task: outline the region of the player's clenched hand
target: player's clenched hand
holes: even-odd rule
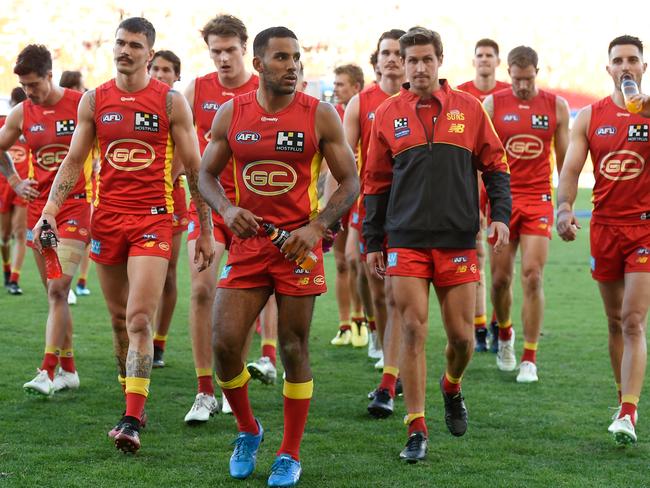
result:
[[[488,228],[488,240],[493,246],[494,252],[497,253],[505,246],[509,243],[509,229],[507,225],[501,222],[493,221]]]
[[[33,242],[34,246],[37,251],[42,252],[42,248],[40,239],[42,232],[42,226],[45,219],[51,227],[51,229],[55,236],[57,241],[59,241],[59,236],[55,216],[47,213],[42,213],[39,219],[36,224],[32,230],[33,238]]]
[[[205,232],[201,232],[198,238],[196,239],[195,244],[194,264],[199,272],[203,271],[211,265],[213,261],[215,253],[215,242],[213,234],[210,230]]]
[[[259,228],[259,224],[263,219],[255,215],[250,211],[240,207],[230,206],[225,212],[223,216],[225,224],[237,237],[244,238],[255,236],[257,233]]]
[[[381,251],[377,251],[368,253],[366,257],[368,268],[373,273],[380,279],[384,279],[385,271],[385,266],[383,254]]]
[[[565,209],[558,211],[557,218],[556,228],[559,235],[564,241],[571,241],[575,240],[577,234],[577,230],[581,228],[572,210]]]
[[[18,182],[13,188],[14,192],[19,196],[25,200],[29,202],[33,201],[39,194],[39,192],[36,188],[38,184],[37,180],[31,179],[23,179]]]
[[[315,248],[319,241],[323,238],[324,230],[319,224],[313,222],[309,224],[293,231],[283,245],[281,251],[286,258],[291,261],[302,260],[311,251]]]

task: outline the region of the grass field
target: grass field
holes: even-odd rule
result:
[[[475,355],[463,382],[470,419],[468,434],[454,439],[446,430],[437,379],[442,373],[444,338],[436,303],[431,306],[428,358],[429,377],[427,411],[430,439],[428,461],[414,465],[403,465],[396,458],[406,439],[403,400],[396,400],[396,415],[381,422],[368,418],[366,393],[375,387],[379,379],[364,351],[329,346],[337,325],[333,286],[333,257],[325,258],[332,291],[318,300],[311,335],[311,354],[315,380],[315,392],[302,450],[303,474],[300,486],[337,487],[447,486],[466,487],[580,487],[649,486],[650,435],[641,409],[637,446],[619,450],[606,431],[616,398],[607,352],[607,331],[600,300],[588,269],[588,223],[586,219],[578,241],[569,245],[554,237],[545,276],[547,308],[539,355],[539,384],[516,385],[515,374],[497,372],[493,354]],[[189,285],[186,258],[180,264],[180,297],[169,340],[166,369],[154,370],[148,412],[150,421],[142,436],[143,448],[135,457],[117,452],[105,434],[123,410],[123,400],[116,378],[108,317],[95,276],[90,277],[91,297],[81,298],[74,309],[76,358],[82,384],[78,391],[61,393],[46,401],[25,396],[21,384],[32,378],[41,360],[47,306],[43,291],[36,278],[33,261],[29,255],[22,279],[23,297],[0,296],[0,486],[85,487],[177,487],[264,486],[282,431],[282,384],[270,387],[251,382],[251,404],[267,431],[255,474],[244,483],[229,479],[228,462],[236,429],[232,416],[215,416],[208,424],[193,429],[182,422],[196,392],[187,326]],[[513,322],[520,335],[520,286],[516,284]],[[588,209],[587,196],[581,193],[578,208]],[[259,355],[258,340],[250,356]],[[523,345],[518,340],[517,355]]]

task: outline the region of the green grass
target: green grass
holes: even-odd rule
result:
[[[374,421],[366,415],[366,393],[375,387],[380,377],[363,351],[329,346],[337,324],[333,291],[318,300],[311,336],[311,354],[315,380],[315,392],[302,451],[304,473],[300,486],[387,486],[611,487],[650,485],[646,467],[650,454],[650,436],[642,409],[638,445],[625,449],[616,448],[606,429],[616,400],[607,352],[607,329],[598,293],[588,271],[588,226],[584,226],[576,243],[566,244],[554,235],[545,276],[547,308],[539,355],[540,383],[532,385],[516,385],[514,373],[498,373],[491,353],[475,355],[463,383],[470,416],[469,432],[462,438],[454,438],[446,431],[437,379],[442,372],[444,339],[437,304],[432,303],[428,357],[427,415],[430,435],[429,460],[414,466],[401,464],[396,457],[407,437],[401,419],[405,411],[402,400],[396,401],[396,414],[388,420]],[[48,401],[25,396],[21,387],[40,364],[47,307],[44,293],[36,277],[32,258],[28,256],[22,284],[25,294],[16,298],[0,292],[0,486],[122,487],[141,486],[264,486],[283,430],[281,384],[269,388],[253,382],[250,389],[253,408],[267,430],[255,473],[249,481],[237,482],[228,477],[228,460],[236,431],[233,417],[219,415],[203,426],[191,429],[182,422],[196,391],[187,327],[189,285],[186,258],[181,262],[179,284],[181,292],[166,354],[167,368],[154,371],[148,412],[150,421],[142,436],[143,448],[135,457],[118,453],[105,435],[123,410],[123,400],[116,378],[108,317],[95,276],[90,277],[91,297],[81,298],[74,309],[76,357],[82,383],[79,391],[60,393]],[[516,284],[513,320],[520,333],[520,286]],[[334,265],[331,255],[325,259],[332,289]],[[589,209],[588,199],[582,191],[577,208]],[[257,340],[250,356],[258,356],[260,346]]]

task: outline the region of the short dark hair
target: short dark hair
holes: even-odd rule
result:
[[[22,102],[27,99],[27,97],[24,91],[21,86],[20,88],[19,86],[12,89],[10,97],[10,105],[13,106],[17,105],[17,104]]]
[[[207,45],[209,35],[213,35],[225,37],[238,37],[243,45],[247,42],[248,38],[247,30],[243,22],[235,16],[225,14],[223,15],[218,15],[207,22],[201,30],[201,34]]]
[[[388,39],[399,40],[401,36],[405,35],[405,31],[400,29],[392,29],[382,33],[379,38],[377,42],[377,46],[376,51],[378,57],[379,51],[379,47],[381,43],[384,39]]]
[[[146,38],[150,48],[154,45],[156,37],[156,32],[154,26],[146,19],[142,17],[132,17],[122,21],[116,30],[123,29],[131,33],[140,34],[144,34]]]
[[[443,54],[443,47],[440,35],[436,32],[426,28],[418,26],[412,28],[402,36],[399,38],[400,48],[400,52],[403,58],[405,55],[406,48],[418,45],[433,45],[435,53],[438,58],[441,58]]]
[[[158,57],[162,58],[172,64],[175,74],[180,78],[181,70],[181,61],[179,57],[173,52],[169,50],[158,50],[154,55],[151,61],[148,66],[148,70],[150,70],[153,63]]]
[[[296,34],[291,30],[283,26],[277,26],[265,29],[257,34],[253,43],[253,55],[259,57],[263,56],[268,43],[271,38],[290,38],[298,40]]]
[[[526,68],[532,65],[536,70],[538,66],[538,55],[535,50],[530,47],[521,45],[514,48],[509,52],[507,61],[509,67],[514,65],[520,68]]]
[[[497,57],[499,56],[499,47],[496,41],[493,40],[488,38],[485,38],[478,40],[475,46],[475,52],[480,47],[489,47],[493,48],[495,52]]]
[[[45,77],[52,69],[52,58],[48,49],[43,45],[29,44],[18,55],[14,69],[14,73],[19,76],[24,76],[33,73],[40,77]]]
[[[61,76],[59,83],[59,86],[66,88],[73,88],[80,87],[82,78],[82,75],[80,71],[64,71]]]
[[[344,74],[348,76],[352,83],[358,83],[363,90],[364,84],[364,75],[362,69],[358,65],[354,64],[345,64],[335,68],[334,73],[336,75],[340,75]]]
[[[369,61],[372,67],[373,67],[373,71],[374,71],[378,62],[378,52],[376,49],[370,56]]]
[[[640,54],[643,55],[643,44],[641,40],[637,37],[629,35],[623,35],[618,37],[617,37],[610,42],[608,49],[608,54],[611,54],[612,47],[619,45],[632,45],[636,46],[639,50]]]

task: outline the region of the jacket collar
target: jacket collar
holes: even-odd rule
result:
[[[401,85],[400,92],[400,96],[404,97],[405,100],[409,102],[415,103],[420,100],[420,97],[416,94],[410,91],[410,84],[411,83],[407,82]],[[451,89],[446,79],[439,79],[440,86],[445,98],[451,93]],[[432,96],[437,99],[440,104],[443,105],[443,99],[442,99],[435,95]]]

